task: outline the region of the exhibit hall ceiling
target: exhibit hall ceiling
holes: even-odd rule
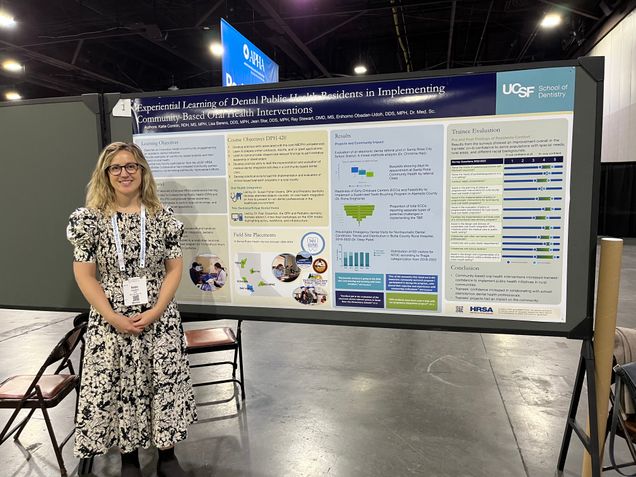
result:
[[[221,60],[210,53],[210,43],[220,40],[219,19],[224,18],[279,65],[280,81],[353,76],[355,66],[365,66],[367,75],[569,59],[583,55],[635,7],[635,0],[580,0],[576,1],[518,0],[463,0],[441,1],[393,0],[140,0],[0,0],[0,53],[0,93],[10,89],[19,90],[21,97],[27,99],[97,92],[134,92],[219,86],[221,82]],[[559,23],[549,28],[541,27],[542,20],[549,14],[559,14]]]

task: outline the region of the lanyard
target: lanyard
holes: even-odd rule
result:
[[[141,205],[140,216],[141,223],[140,230],[140,241],[139,264],[139,268],[145,268],[146,245],[145,241],[146,229],[146,214],[144,204]],[[117,214],[115,213],[111,218],[118,260],[120,271],[125,272],[125,263],[121,239],[117,221]]]

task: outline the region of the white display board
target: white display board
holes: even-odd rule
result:
[[[385,326],[400,325],[429,327],[478,329],[485,321],[492,328],[546,332],[570,330],[590,316],[568,319],[573,288],[586,294],[590,287],[590,244],[572,251],[573,227],[583,226],[589,243],[594,219],[583,225],[572,224],[573,186],[585,201],[590,216],[593,212],[594,149],[573,159],[576,137],[595,137],[598,120],[595,107],[578,113],[582,87],[588,100],[597,101],[598,85],[582,67],[571,64],[536,68],[362,82],[313,85],[307,83],[272,89],[227,89],[176,96],[150,95],[132,99],[133,140],[143,149],[157,180],[162,201],[171,206],[186,228],[182,242],[185,265],[177,300],[199,311],[234,314],[233,308],[269,319],[351,322]],[[586,263],[576,286],[567,284],[573,260]],[[573,169],[584,167],[586,184],[573,184]]]

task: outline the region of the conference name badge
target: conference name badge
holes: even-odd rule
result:
[[[123,282],[124,306],[142,305],[148,303],[148,294],[146,277],[135,277],[137,278],[128,279]]]

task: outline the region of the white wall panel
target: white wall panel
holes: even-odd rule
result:
[[[605,56],[604,109],[604,117],[602,147],[602,162],[617,162],[636,161],[636,9],[624,19],[604,38],[590,51],[589,56]]]

